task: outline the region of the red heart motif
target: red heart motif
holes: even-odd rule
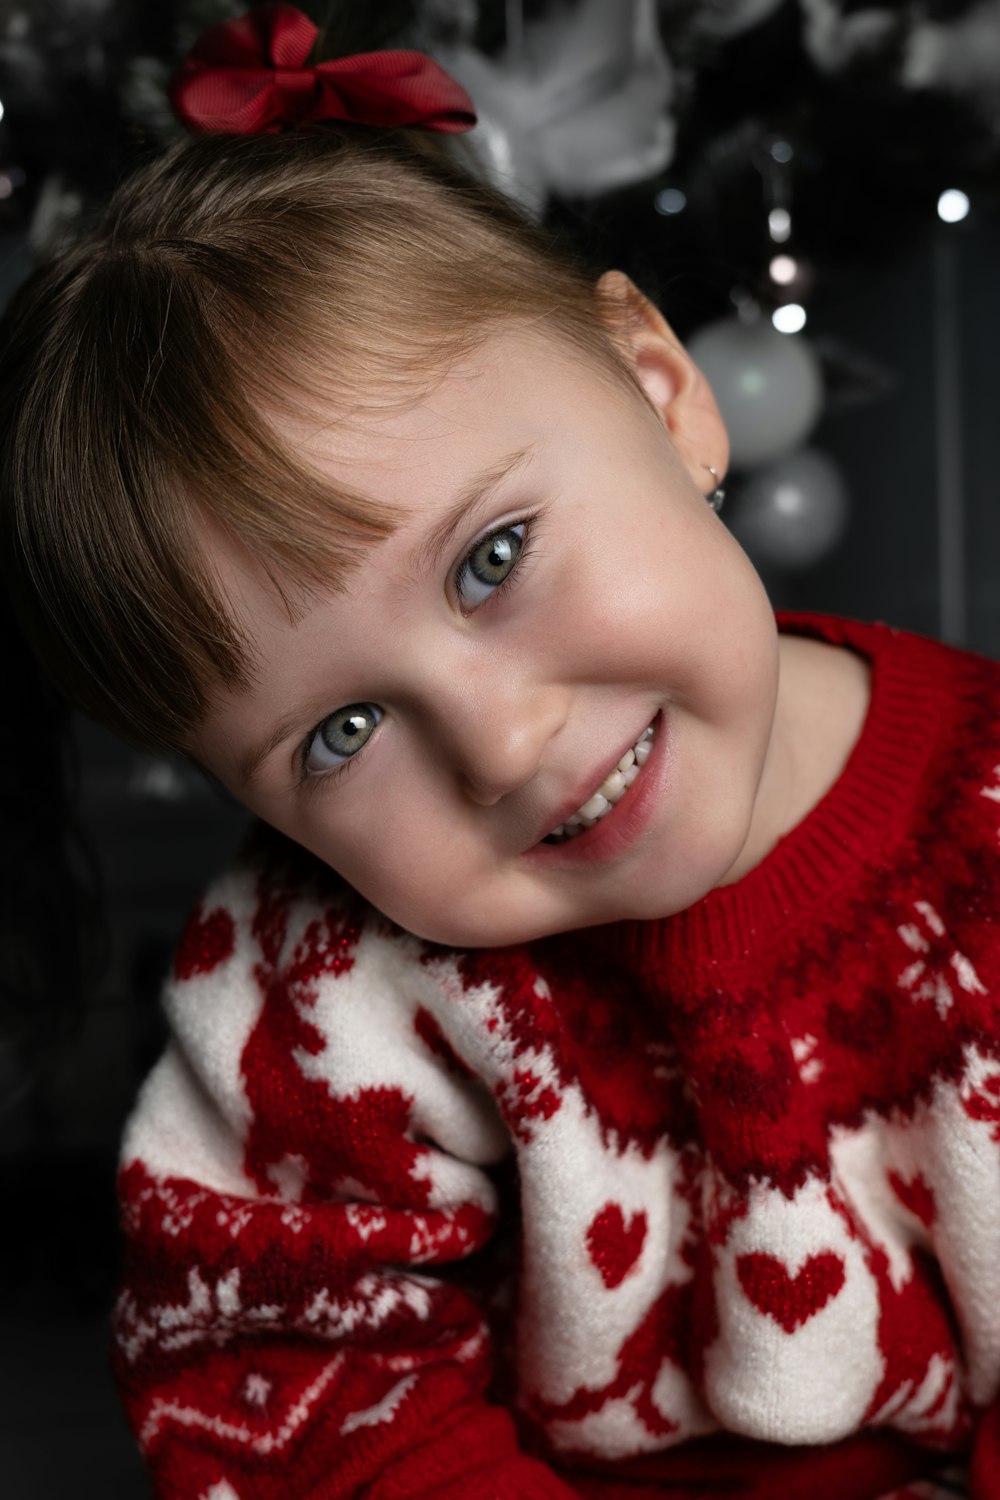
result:
[[[174,975],[179,980],[188,980],[197,974],[209,972],[231,956],[235,943],[235,929],[233,919],[228,911],[220,906],[203,917],[199,907],[182,933],[174,958]]]
[[[589,1256],[609,1289],[619,1286],[633,1268],[639,1257],[646,1237],[648,1222],[645,1212],[636,1212],[626,1224],[621,1205],[608,1202],[595,1216],[587,1231],[586,1238]]]
[[[767,1253],[753,1252],[738,1257],[736,1264],[738,1279],[749,1301],[761,1312],[771,1317],[789,1334],[819,1312],[841,1289],[845,1280],[844,1262],[840,1256],[828,1250],[809,1257],[793,1277],[778,1258]]]
[[[899,1201],[927,1227],[931,1227],[936,1215],[936,1206],[934,1196],[924,1177],[919,1173],[911,1180],[906,1180],[897,1172],[890,1170],[888,1174],[888,1181]]]

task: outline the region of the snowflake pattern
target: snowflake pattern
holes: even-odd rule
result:
[[[897,933],[907,948],[917,956],[898,976],[898,984],[916,1000],[933,1001],[940,1017],[945,1019],[955,1000],[955,985],[967,994],[983,995],[987,993],[970,959],[950,942],[944,923],[933,905],[925,900],[915,900],[912,905],[920,921],[904,923],[897,927]]]

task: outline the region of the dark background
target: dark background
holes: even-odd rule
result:
[[[837,465],[848,514],[838,540],[788,567],[766,546],[753,553],[776,604],[882,619],[1000,656],[1000,517],[995,480],[1000,460],[1000,227],[997,150],[1000,133],[1000,17],[995,3],[884,6],[878,35],[833,64],[806,43],[816,3],[673,4],[656,7],[661,43],[670,66],[674,147],[659,169],[597,192],[548,180],[544,214],[595,268],[619,264],[657,298],[684,338],[755,298],[766,320],[785,294],[768,279],[768,152],[776,140],[794,147],[777,184],[793,215],[789,250],[806,270],[803,332],[825,375],[826,399],[816,429],[803,439]],[[39,681],[12,622],[2,622],[10,683],[4,740],[4,891],[0,1049],[0,1492],[11,1500],[142,1496],[142,1470],[112,1396],[105,1352],[117,1262],[112,1173],[126,1109],[162,1042],[156,995],[177,929],[206,879],[239,842],[245,818],[182,761],[141,755],[65,711]],[[204,26],[235,11],[226,3],[125,4],[102,0],[0,0],[0,302],[46,250],[107,196],[119,175],[171,138],[163,88],[171,66]],[[523,64],[542,80],[555,52],[593,19],[594,0],[512,5],[501,0],[314,6],[330,55],[395,42],[472,51],[492,65],[501,106],[515,29],[555,23]],[[913,83],[914,27],[936,27],[938,73]],[[972,204],[962,223],[942,224],[935,211],[939,193],[962,187]],[[823,11],[832,34],[847,38],[860,6],[828,0]],[[734,474],[726,514],[739,531],[745,475]],[[969,27],[998,22],[993,60]],[[624,99],[642,67],[638,55],[617,72]],[[657,206],[671,187],[686,195],[682,212],[665,215]],[[629,10],[627,0],[604,0],[608,15]]]

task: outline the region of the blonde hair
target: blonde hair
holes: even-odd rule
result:
[[[267,413],[347,411],[363,399],[395,399],[476,346],[502,318],[530,319],[624,375],[593,281],[562,257],[509,203],[445,160],[419,133],[320,128],[281,136],[191,138],[134,176],[118,191],[100,228],[35,274],[13,300],[4,321],[0,359],[0,488],[5,528],[4,565],[15,608],[47,671],[70,700],[127,739],[151,747],[183,747],[219,685],[239,689],[253,678],[249,649],[200,556],[193,509],[228,531],[276,580],[342,588],[364,549],[392,532],[395,517],[370,499],[330,485],[278,437]]]

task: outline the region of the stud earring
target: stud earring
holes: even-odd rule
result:
[[[721,510],[725,499],[726,491],[715,467],[708,465],[702,465],[707,468],[712,477],[714,488],[705,497],[708,504],[713,511],[717,513]]]

